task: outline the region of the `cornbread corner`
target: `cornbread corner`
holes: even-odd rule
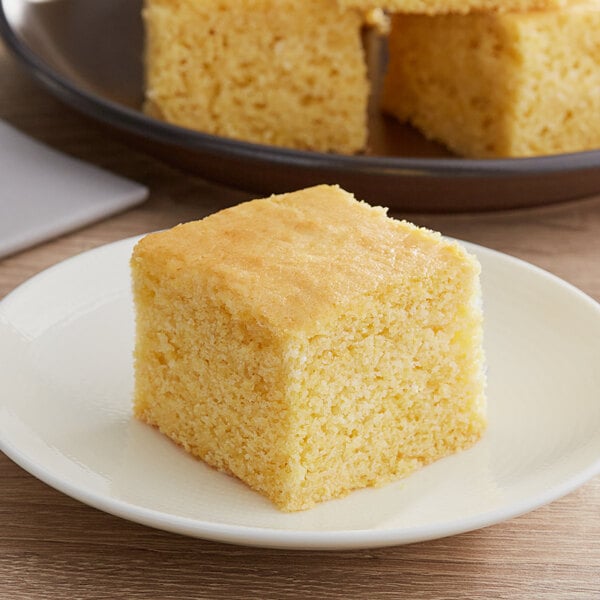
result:
[[[428,137],[442,142],[458,154],[477,158],[496,157],[521,157],[582,151],[600,147],[600,0],[574,0],[566,8],[524,13],[454,15],[429,17],[409,15],[393,15],[390,38],[390,58],[383,91],[383,109],[403,121],[411,122]]]
[[[496,12],[527,11],[550,8],[564,5],[570,0],[338,0],[339,5],[348,9],[352,8],[366,10],[377,7],[395,13],[428,15],[449,14],[465,14],[473,12]]]
[[[359,11],[341,9],[334,0],[183,0],[145,0],[144,17],[146,36],[145,64],[146,90],[145,110],[148,114],[175,124],[211,134],[253,142],[300,149],[351,154],[364,150],[367,140],[367,106],[370,89],[361,36],[364,14]]]
[[[338,187],[322,186],[241,204],[196,221],[144,237],[136,246],[131,259],[137,328],[135,355],[135,415],[217,469],[234,475],[287,511],[303,510],[361,487],[383,485],[435,460],[473,445],[486,428],[479,265],[461,246],[427,230],[387,217],[385,209],[359,202]]]

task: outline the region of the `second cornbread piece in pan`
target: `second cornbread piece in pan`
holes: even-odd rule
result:
[[[523,13],[454,15],[429,17],[408,15],[395,15],[392,20],[389,64],[383,92],[383,109],[402,120],[411,122],[427,136],[442,142],[459,154],[471,157],[521,157],[582,151],[600,147],[600,0],[574,0],[566,8]]]
[[[489,12],[524,11],[561,6],[565,4],[570,0],[338,0],[339,4],[346,8],[356,8],[364,10],[376,8],[382,8],[391,12],[409,14],[424,14],[428,15],[441,14],[465,14],[473,12]]]
[[[145,238],[135,247],[132,262],[137,321],[135,414],[211,465],[235,475],[286,511],[310,508],[318,502],[345,495],[353,489],[387,483],[441,457],[468,447],[479,439],[485,427],[485,412],[479,265],[461,246],[429,231],[387,217],[384,210],[357,201],[338,187],[321,186],[244,204]]]

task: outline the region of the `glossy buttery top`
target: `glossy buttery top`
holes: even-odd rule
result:
[[[352,195],[335,186],[322,185],[296,192],[248,202],[216,213],[202,220],[179,225],[171,230],[147,235],[135,248],[133,260],[140,260],[147,272],[164,282],[170,279],[186,295],[209,293],[220,298],[233,313],[244,318],[254,318],[262,325],[280,332],[311,329],[318,322],[341,310],[359,296],[427,274],[428,270],[462,262],[466,268],[478,270],[478,264],[457,244],[445,240],[438,234],[386,216],[386,209],[356,201]]]

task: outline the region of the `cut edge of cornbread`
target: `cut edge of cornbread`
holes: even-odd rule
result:
[[[286,511],[306,509],[361,487],[382,485],[442,457],[473,445],[486,427],[479,275],[479,264],[457,244],[416,226],[388,218],[384,210],[360,203],[338,187],[322,186],[239,205],[204,219],[144,238],[133,251],[132,268],[137,320],[135,415],[165,433],[188,451],[214,467],[237,476]]]
[[[430,17],[411,15],[393,15],[390,37],[390,57],[382,95],[382,109],[400,120],[411,122],[429,138],[440,141],[459,154],[477,158],[524,157],[583,151],[600,147],[600,94],[596,93],[600,83],[600,58],[596,51],[600,38],[600,2],[596,0],[577,0],[567,8],[526,13],[454,15]]]
[[[366,16],[362,11],[341,9],[334,0],[223,0],[217,3],[206,0],[145,0],[143,15],[146,33],[145,52],[146,95],[144,108],[150,116],[184,127],[215,135],[251,142],[307,150],[352,154],[364,150],[367,142],[367,108],[370,91],[361,33]]]
[[[446,14],[467,14],[475,12],[521,12],[565,6],[569,0],[337,0],[341,7],[348,9],[355,9],[366,10],[378,8],[394,13],[403,14],[437,15]]]

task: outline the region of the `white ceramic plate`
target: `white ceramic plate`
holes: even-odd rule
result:
[[[286,515],[238,481],[196,461],[151,428],[135,421],[131,416],[133,315],[129,284],[128,259],[135,240],[126,240],[74,257],[34,277],[0,303],[0,439],[3,452],[41,480],[75,498],[110,513],[157,528],[214,540],[267,547],[327,549],[359,548],[401,544],[445,536],[494,524],[528,511],[568,493],[600,471],[600,305],[565,282],[526,263],[480,247],[468,246],[482,260],[489,380],[489,431],[475,448],[435,463],[406,479],[381,488],[358,491],[344,499],[325,503],[310,511]]]

